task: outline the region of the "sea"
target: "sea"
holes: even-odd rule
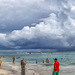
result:
[[[60,65],[65,65],[63,66],[68,65],[75,65],[75,52],[74,51],[72,52],[41,52],[41,50],[33,51],[35,50],[31,51],[31,49],[27,50],[29,51],[23,50],[14,50],[16,51],[10,50],[3,50],[0,52],[0,56],[3,62],[12,62],[13,61],[12,58],[14,57],[17,59],[14,61],[20,63],[22,59],[23,60],[27,63],[30,64],[28,63],[37,64],[35,63],[40,64],[46,65],[46,58],[50,59],[49,60],[49,64],[48,65],[49,65],[53,65],[54,63],[54,58],[57,58],[60,63]]]

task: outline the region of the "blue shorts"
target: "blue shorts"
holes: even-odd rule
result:
[[[15,62],[15,60],[12,61]]]

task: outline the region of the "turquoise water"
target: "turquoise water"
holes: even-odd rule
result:
[[[51,64],[55,63],[54,62],[53,58],[57,58],[61,65],[75,65],[75,52],[58,52],[44,53],[39,53],[41,52],[37,53],[27,53],[19,52],[15,53],[0,53],[0,56],[4,56],[6,57],[2,57],[2,61],[12,62],[12,59],[14,55],[16,59],[16,62],[20,62],[24,57],[24,61],[28,63],[36,63],[36,59],[39,64],[43,62],[42,61],[43,59],[45,63],[46,58],[49,58],[50,65]]]

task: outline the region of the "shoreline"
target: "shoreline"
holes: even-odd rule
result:
[[[38,64],[27,64],[25,68],[26,72],[26,75],[52,75],[53,69],[53,65],[49,66],[42,65]],[[12,64],[14,63],[10,62],[2,62],[2,69],[0,69],[0,75],[21,75],[21,68],[19,63]],[[75,66],[73,65],[64,66],[60,65],[60,73],[59,71],[60,75],[74,75],[75,73]]]

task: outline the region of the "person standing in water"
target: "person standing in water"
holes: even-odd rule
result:
[[[46,62],[47,63],[49,63],[49,59],[47,57]]]
[[[59,75],[59,61],[58,63],[57,58],[55,58],[54,61],[55,61],[54,66],[53,74],[51,75]]]
[[[25,75],[25,68],[26,64],[22,59],[21,61],[21,75]]]
[[[13,57],[13,64],[15,64],[15,57]]]
[[[2,61],[0,57],[0,68],[1,70],[1,65]]]

